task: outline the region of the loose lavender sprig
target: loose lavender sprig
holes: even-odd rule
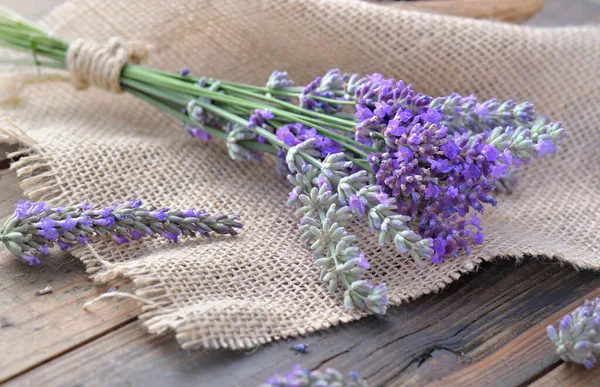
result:
[[[547,326],[547,332],[549,337],[556,346],[556,351],[565,362],[572,362],[585,365],[588,369],[593,367],[600,353],[600,298],[597,298],[591,302],[586,300],[583,306],[576,308],[571,314],[564,317],[560,323],[558,333],[553,326]]]
[[[358,372],[352,371],[346,376],[334,369],[329,368],[324,371],[312,371],[309,369],[304,369],[299,365],[295,365],[292,371],[284,375],[277,374],[271,377],[263,384],[259,387],[368,387],[367,383],[359,377]]]
[[[0,239],[16,257],[28,261],[30,265],[40,264],[39,256],[48,254],[49,249],[56,244],[64,251],[78,244],[85,244],[97,237],[107,235],[119,244],[125,243],[145,237],[158,235],[174,243],[182,236],[208,236],[212,233],[237,235],[236,228],[241,228],[237,215],[224,215],[212,216],[206,212],[190,209],[183,211],[172,211],[168,208],[142,208],[142,201],[132,200],[123,204],[100,208],[94,208],[84,203],[72,206],[52,208],[43,202],[33,202],[21,200],[15,206],[15,211],[0,230]]]

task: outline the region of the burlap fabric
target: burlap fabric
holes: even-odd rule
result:
[[[444,95],[454,91],[484,98],[498,97],[533,101],[537,110],[565,123],[569,136],[560,154],[526,167],[516,194],[499,197],[499,206],[488,211],[485,218],[487,241],[468,257],[450,260],[441,265],[419,265],[389,249],[379,247],[375,237],[360,230],[360,246],[372,261],[371,280],[388,285],[392,305],[440,290],[484,261],[500,257],[546,256],[569,262],[580,268],[599,268],[600,198],[600,28],[539,29],[414,13],[355,0],[203,0],[191,1],[93,0],[64,4],[44,20],[58,34],[70,38],[92,38],[102,42],[114,35],[143,40],[156,46],[147,65],[173,71],[189,66],[193,73],[262,85],[273,69],[286,70],[300,85],[336,66],[347,72],[378,72],[414,83],[415,89],[433,95]],[[99,256],[113,264],[105,268],[86,249],[75,252],[100,282],[122,275],[133,278],[137,295],[151,302],[140,316],[152,334],[173,330],[182,347],[246,348],[281,338],[303,334],[360,318],[365,314],[343,310],[340,294],[329,295],[306,247],[299,242],[298,219],[284,204],[290,187],[283,176],[277,175],[272,161],[240,163],[230,160],[222,143],[207,145],[187,137],[176,121],[130,96],[94,89],[78,92],[68,83],[56,82],[29,86],[18,104],[2,108],[2,114],[11,116],[17,125],[2,123],[3,140],[25,143],[28,155],[14,165],[27,195],[64,204],[87,199],[102,205],[138,197],[151,204],[178,207],[198,206],[213,212],[239,213],[246,225],[239,237],[186,240],[174,247],[156,239],[126,247],[104,242],[93,245]]]

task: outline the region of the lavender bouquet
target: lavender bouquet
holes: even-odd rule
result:
[[[418,262],[440,263],[470,253],[471,245],[485,242],[480,216],[488,205],[495,206],[494,189],[510,189],[516,170],[535,157],[554,152],[565,135],[560,123],[553,123],[535,113],[531,103],[491,100],[480,102],[473,96],[452,95],[435,97],[415,92],[410,85],[375,73],[364,77],[333,69],[304,86],[296,87],[285,72],[274,71],[263,87],[191,76],[187,69],[175,74],[133,64],[144,54],[130,43],[112,39],[105,46],[79,39],[69,43],[8,11],[0,11],[0,45],[34,53],[33,60],[10,59],[14,63],[68,70],[76,88],[84,88],[91,84],[116,92],[127,92],[177,118],[189,135],[202,141],[218,140],[225,142],[231,158],[238,161],[259,160],[267,153],[273,156],[281,173],[286,174],[293,187],[288,198],[289,205],[297,205],[300,217],[301,239],[309,245],[322,280],[334,294],[342,287],[345,308],[365,308],[377,313],[385,313],[387,304],[385,284],[374,285],[363,278],[370,262],[356,246],[356,237],[347,231],[348,223],[358,218],[375,234],[381,245],[389,245]]]

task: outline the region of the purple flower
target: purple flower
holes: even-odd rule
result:
[[[44,245],[40,246],[40,252],[45,255],[49,254],[48,253],[48,247],[47,245]]]
[[[168,218],[168,212],[167,214],[168,209],[158,209],[158,210],[150,212],[149,215],[161,221],[166,221]]]
[[[496,179],[498,179],[508,173],[508,166],[504,164],[496,164],[492,169],[490,175]]]
[[[79,236],[77,239],[79,243],[84,245],[87,244],[88,241],[86,237],[84,236]]]
[[[456,198],[458,195],[458,189],[455,187],[451,186],[447,188],[447,195],[453,198]]]
[[[413,159],[413,152],[408,148],[403,146],[399,146],[397,149],[397,158],[405,162],[408,162]]]
[[[318,188],[320,188],[325,185],[329,185],[329,183],[326,177],[322,174],[320,174],[317,178],[317,184]]]
[[[87,200],[83,200],[78,206],[75,207],[78,207],[82,209],[83,210],[88,210],[92,209],[92,206],[88,204]]]
[[[92,223],[98,226],[107,228],[110,227],[115,224],[115,218],[111,216],[108,217],[104,219],[94,219]]]
[[[182,76],[186,76],[190,73],[190,69],[186,67],[187,68],[183,68],[180,72],[181,77]]]
[[[460,149],[453,141],[449,141],[449,142],[442,146],[441,149],[444,153],[445,156],[449,159],[454,159],[458,154],[460,150]]]
[[[477,103],[474,111],[479,117],[484,117],[488,115],[489,115],[489,110],[487,106],[485,104]]]
[[[412,119],[413,118],[413,114],[411,110],[409,109],[403,109],[405,110],[399,109],[397,113],[396,114],[395,119],[398,119],[400,122],[405,123]]]
[[[202,129],[197,127],[189,127],[187,130],[189,134],[193,137],[201,140],[205,142],[209,142],[212,141],[212,137],[209,133]]]
[[[59,222],[57,222],[57,225],[63,229],[63,230],[68,231],[72,229],[78,224],[78,220],[77,219],[73,219],[69,214],[65,219]]]
[[[139,231],[135,230],[132,230],[130,233],[131,238],[136,241],[141,239],[144,235],[144,234]]]
[[[365,208],[364,204],[360,198],[355,195],[351,195],[349,199],[349,209],[354,212],[358,215],[360,216],[364,215],[365,209]]]
[[[40,259],[39,261],[38,257],[29,255],[24,255],[24,259],[29,262],[29,266],[37,265],[41,264]]]
[[[44,202],[32,202],[29,211],[30,214],[39,214],[47,211],[51,208]]]
[[[170,241],[170,242],[177,243],[178,241],[178,236],[175,234],[169,232],[163,231],[160,233],[162,237]]]
[[[15,215],[16,219],[23,218],[29,215],[29,210],[31,206],[31,201],[20,200],[14,205],[15,211]]]
[[[265,124],[267,119],[271,119],[275,117],[272,111],[265,109],[257,109],[249,118],[247,128],[251,129],[255,127],[263,127]],[[260,135],[259,137],[259,143],[260,141]],[[264,137],[262,141],[264,143]]]
[[[473,243],[477,244],[482,244],[484,241],[484,235],[481,231],[477,231],[472,237]]]
[[[289,127],[287,126],[283,126],[279,128],[278,128],[276,132],[276,137],[287,145],[291,147],[292,146],[297,145],[297,140],[295,135],[291,132]]]
[[[142,204],[142,201],[137,199],[133,199],[128,202],[128,206],[129,206],[136,209],[140,208]]]
[[[92,226],[93,223],[92,222],[87,215],[86,216],[85,214],[80,217],[74,219],[84,227],[88,227]]]
[[[266,120],[275,118],[274,117],[274,113],[270,110],[266,109],[258,109],[255,111],[257,115]]]
[[[292,350],[303,353],[306,353],[309,346],[308,344],[296,344],[291,347]]]
[[[442,117],[442,114],[438,111],[434,109],[430,108],[427,108],[426,111],[420,114],[420,117],[423,122],[429,122],[435,124],[439,124]]]
[[[112,237],[113,240],[118,244],[125,244],[130,243],[129,239],[121,235],[115,234]]]
[[[191,208],[186,210],[182,213],[184,217],[197,217],[204,213],[202,212],[204,211],[200,210],[197,211],[193,208]]]
[[[374,109],[374,114],[380,118],[384,118],[386,116],[391,116],[395,113],[394,112],[391,106],[390,106],[386,103],[382,102],[379,102],[375,103],[376,108]]]
[[[472,179],[476,180],[480,178],[482,174],[480,169],[475,165],[473,164],[469,164],[463,171],[463,175],[468,179]]]
[[[114,210],[116,208],[112,207],[105,207],[103,208],[97,212],[100,217],[106,218],[110,216]]]
[[[57,243],[62,250],[65,251],[69,249],[69,248],[73,246],[71,243],[65,242],[61,240],[58,240]]]
[[[535,146],[535,148],[539,155],[542,156],[545,154],[554,152],[555,150],[555,145],[553,141],[549,140],[540,140]]]
[[[500,154],[496,148],[495,146],[487,144],[483,148],[482,153],[486,158],[488,161],[492,161],[493,162],[497,160]]]
[[[375,115],[369,108],[358,105],[357,104],[356,110],[355,117],[357,117],[359,121],[366,121],[368,120]]]
[[[425,197],[428,198],[435,198],[437,197],[439,193],[439,189],[438,185],[437,185],[430,183],[426,186],[425,191]]]
[[[288,200],[293,202],[294,201],[298,200],[299,196],[297,192],[294,190],[293,190],[289,192],[288,196],[289,196]]]
[[[365,270],[368,270],[370,267],[370,265],[368,261],[365,257],[363,253],[360,253],[359,257],[357,262],[358,266]]]
[[[58,233],[54,228],[55,222],[50,218],[42,218],[40,221],[39,225],[40,231],[40,235],[51,241],[55,241],[58,237]]]

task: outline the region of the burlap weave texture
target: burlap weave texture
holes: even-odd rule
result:
[[[65,38],[92,38],[101,42],[115,35],[154,44],[147,66],[173,71],[189,66],[191,73],[263,85],[273,69],[286,71],[301,85],[333,68],[362,73],[378,72],[413,83],[416,90],[435,96],[457,92],[485,98],[528,100],[554,120],[563,120],[569,135],[560,154],[525,167],[515,194],[499,196],[499,207],[488,210],[485,217],[486,243],[467,257],[419,266],[390,249],[378,247],[376,238],[359,225],[360,246],[371,259],[370,280],[387,283],[393,305],[439,290],[485,260],[506,256],[542,255],[567,261],[580,268],[599,268],[600,194],[600,28],[540,29],[415,13],[354,0],[196,0],[151,1],[85,0],[64,4],[45,19],[48,26]],[[57,82],[27,87],[18,104],[0,107],[2,115],[11,116],[21,129],[5,121],[0,125],[0,140],[25,143],[29,153],[15,165],[26,193],[34,199],[47,199],[58,205],[87,199],[102,205],[138,197],[149,204],[177,207],[200,207],[212,212],[240,213],[246,227],[237,238],[189,239],[174,247],[158,240],[123,246],[97,242],[93,248],[105,260],[115,263],[106,269],[86,250],[75,251],[98,281],[108,281],[120,274],[133,278],[137,295],[154,303],[144,306],[141,318],[153,334],[173,330],[183,348],[205,347],[248,348],[278,338],[302,334],[359,318],[364,314],[343,310],[340,294],[330,295],[320,281],[308,249],[298,241],[298,217],[284,205],[290,188],[284,177],[277,174],[272,161],[240,163],[230,160],[222,143],[203,144],[186,136],[177,122],[132,97],[94,89],[76,92],[70,84]]]

